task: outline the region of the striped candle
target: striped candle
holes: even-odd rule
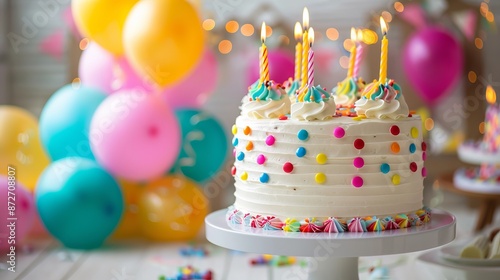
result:
[[[314,52],[312,48],[312,46],[314,42],[314,32],[313,28],[309,28],[309,32],[308,32],[310,47],[308,53],[308,86],[310,87],[314,86]]]

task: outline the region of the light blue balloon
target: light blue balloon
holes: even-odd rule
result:
[[[90,148],[89,139],[89,130],[92,117],[99,104],[106,98],[106,94],[97,89],[81,86],[76,88],[71,85],[66,85],[57,91],[49,98],[42,111],[39,122],[40,138],[45,149],[50,156],[52,160],[56,160],[73,156],[94,159],[94,156]]]
[[[40,217],[47,230],[67,247],[78,249],[93,249],[101,246],[108,236],[112,234],[119,222],[123,212],[124,202],[121,190],[115,179],[106,171],[95,162],[89,159],[74,157],[69,157],[54,162],[42,173],[35,190],[35,200]]]
[[[201,183],[207,180],[216,174],[225,162],[228,148],[228,144],[226,135],[220,123],[212,115],[197,109],[178,109],[175,113],[180,125],[182,133],[182,142],[180,154],[171,172],[176,173],[181,173],[195,181]]]

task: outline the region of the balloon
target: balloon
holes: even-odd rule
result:
[[[434,105],[442,98],[446,96],[458,80],[462,72],[463,64],[463,54],[461,46],[455,37],[448,31],[440,27],[426,27],[421,29],[411,36],[404,47],[403,56],[404,70],[410,83],[417,91],[425,102],[430,105]]]
[[[72,11],[75,22],[80,31],[87,36],[112,53],[118,55],[123,53],[123,30],[126,19],[131,9],[139,0],[122,0],[118,1],[110,0],[72,0]]]
[[[205,216],[208,214],[208,200],[195,183],[186,178],[178,176],[168,176],[149,183],[146,187],[139,201],[139,220],[141,229],[144,236],[149,239],[157,241],[171,241],[188,240],[192,239],[196,236],[203,224]]]
[[[283,83],[285,81],[290,77],[294,77],[294,56],[289,52],[285,50],[277,49],[268,51],[268,58],[270,75],[270,79],[275,81],[279,83]],[[252,60],[247,71],[247,83],[248,85],[252,84],[259,79],[259,61],[256,59],[252,59]]]
[[[78,249],[91,249],[99,247],[113,231],[121,218],[123,210],[123,197],[119,186],[113,177],[95,162],[89,159],[74,157],[68,157],[52,163],[43,173],[37,185],[35,193],[36,202],[39,214],[47,230],[67,247]]]
[[[228,147],[227,140],[224,130],[219,122],[211,115],[196,109],[180,109],[175,112],[180,124],[182,133],[182,149],[174,166],[171,172],[180,173],[193,180],[201,183],[215,175],[221,167],[225,161]]]
[[[179,82],[168,88],[164,92],[164,97],[168,105],[173,109],[182,108],[198,108],[204,104],[207,99],[215,89],[217,82],[218,73],[216,57],[211,50],[207,48],[200,60],[191,73]]]
[[[17,173],[11,170],[10,174],[7,176],[0,176],[0,221],[2,221],[2,226],[0,226],[0,252],[10,252],[10,247],[13,246],[19,248],[19,244],[27,234],[32,226],[35,215],[35,206],[30,192],[20,183],[15,180]],[[17,218],[17,220],[8,221],[8,218]],[[14,226],[10,226],[12,222]]]
[[[204,39],[201,22],[197,12],[190,3],[185,0],[148,0],[138,2],[131,11],[125,23],[123,42],[127,58],[138,73],[149,76],[155,82],[161,86],[169,85],[181,79],[196,65],[203,51]]]
[[[112,174],[125,179],[135,181],[145,180],[160,176],[173,165],[179,153],[180,137],[179,127],[174,115],[159,96],[132,91],[121,91],[110,96],[97,108],[91,123],[90,136],[91,148],[98,162]]]
[[[119,182],[124,198],[124,212],[122,218],[119,223],[117,228],[113,233],[112,238],[131,238],[140,236],[140,231],[138,217],[138,201],[145,187],[145,185],[141,183],[131,182],[123,180]]]
[[[0,174],[8,174],[7,166],[14,166],[16,169],[16,179],[25,185],[28,189],[33,190],[40,174],[49,163],[49,159],[45,153],[39,138],[38,123],[35,117],[27,111],[18,107],[1,105],[0,108],[0,156]]]
[[[122,89],[136,89],[134,88],[144,89],[147,91],[153,91],[153,86],[146,79],[139,76],[132,68],[124,57],[120,56],[118,57],[108,52],[97,44],[95,43],[91,43],[83,52],[80,59],[79,68],[79,76],[84,86],[94,87],[99,89],[108,94],[115,92]]]
[[[98,106],[107,97],[104,93],[97,89],[85,87],[80,87],[76,88],[71,85],[66,85],[54,93],[46,103],[41,113],[40,120],[40,135],[43,146],[50,156],[52,160],[56,160],[71,156],[75,156],[94,159],[89,142],[89,135],[90,123],[93,115]]]

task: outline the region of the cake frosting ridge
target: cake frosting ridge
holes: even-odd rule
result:
[[[247,96],[244,97],[241,107],[241,115],[243,115],[253,119],[266,119],[277,118],[282,115],[290,114],[290,101],[282,85],[274,83],[272,80],[268,82],[256,82],[250,87]]]
[[[409,113],[409,109],[402,93],[401,87],[392,80],[387,79],[385,83],[380,83],[379,81],[375,81],[365,87],[362,98],[355,102],[355,110],[358,115],[362,115],[368,118],[374,118],[383,119],[387,118],[395,120],[407,117]]]

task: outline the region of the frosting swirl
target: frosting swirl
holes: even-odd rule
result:
[[[365,87],[365,82],[360,78],[349,77],[338,83],[338,85],[332,89],[332,93],[336,104],[347,107],[353,105],[359,98],[361,93]]]
[[[241,111],[241,115],[254,119],[277,118],[282,115],[290,114],[290,101],[281,85],[270,82],[267,83],[254,83],[249,89],[248,95],[242,100]]]
[[[336,105],[334,100],[330,98],[330,94],[318,85],[319,86],[313,87],[303,88],[298,97],[297,96],[298,101],[291,106],[291,119],[306,120],[308,121],[313,120],[324,120],[332,118],[336,113]]]
[[[366,86],[362,98],[355,102],[355,109],[358,115],[364,115],[368,118],[389,119],[397,120],[408,116],[409,112],[408,106],[402,94],[402,91],[399,85],[392,80],[387,80],[386,84],[381,84],[380,82],[376,81]]]
[[[284,84],[286,93],[287,93],[292,103],[296,101],[297,91],[298,91],[300,87],[300,83],[298,80],[294,80],[291,78],[289,78]]]

